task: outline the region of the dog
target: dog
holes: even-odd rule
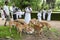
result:
[[[9,23],[10,33],[12,29],[13,26],[15,29],[16,21],[10,20]]]
[[[30,21],[29,25],[34,27],[35,31],[39,34],[41,34],[43,27],[46,26],[49,31],[49,28],[51,28],[50,24],[49,24],[46,22],[40,22],[36,19],[35,18]]]
[[[34,28],[29,26],[29,25],[24,22],[20,21],[19,20],[16,24],[16,26],[19,32],[22,32],[20,33],[24,32],[28,34],[32,34],[34,32]]]

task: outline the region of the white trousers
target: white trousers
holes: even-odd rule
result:
[[[50,21],[51,19],[51,13],[48,13],[47,21]]]
[[[38,21],[41,22],[42,18],[41,20],[41,16],[38,16]]]
[[[29,23],[31,19],[31,14],[30,13],[26,13],[25,16],[25,23],[28,24],[29,24]]]
[[[19,18],[23,17],[22,16],[21,14],[17,14],[17,20],[19,15]]]
[[[2,19],[6,18],[5,17],[5,15],[1,15]]]
[[[18,18],[18,16],[20,15],[16,14],[17,20]]]
[[[45,20],[46,13],[43,13],[43,19]]]
[[[39,13],[37,14],[38,18],[39,23],[42,19],[41,16],[41,12],[39,15]]]
[[[13,12],[11,10],[11,15],[13,19]]]

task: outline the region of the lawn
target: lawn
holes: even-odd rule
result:
[[[20,40],[22,38],[18,35],[20,34],[17,34],[16,28],[12,28],[12,32],[10,34],[9,27],[8,26],[4,27],[6,26],[0,26],[0,38],[5,38],[10,39],[11,38],[15,40]]]
[[[59,38],[60,38],[60,32],[58,32],[55,28],[51,28],[49,31],[46,29],[46,27],[43,28],[43,33],[42,33],[41,37],[35,36],[36,34],[35,35],[29,35],[27,34],[25,35],[24,33],[22,36],[19,36],[19,34],[17,34],[17,31],[16,28],[12,28],[12,32],[11,33],[9,32],[9,27],[8,26],[0,26],[0,38],[6,38],[6,39],[14,39],[14,40],[32,40],[33,39],[33,40],[37,40],[37,38],[40,40],[40,38],[43,40],[43,39],[46,39],[46,40],[50,39],[50,40],[53,39],[53,40],[60,40]],[[43,37],[43,36],[45,36]],[[49,37],[51,37],[49,38]],[[50,39],[50,38],[52,38]],[[34,38],[35,37],[35,38]],[[41,37],[42,37],[42,38]]]

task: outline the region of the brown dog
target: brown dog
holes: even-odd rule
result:
[[[35,19],[33,19],[31,20],[29,25],[34,27],[35,31],[38,31],[36,32],[41,33],[41,31],[45,25],[48,29],[51,27],[50,24],[49,24],[46,22],[40,22]]]
[[[32,27],[31,27],[24,22],[18,21],[16,24],[16,28],[17,28],[19,32],[23,32],[23,31],[29,34],[32,34],[34,32],[34,28]]]
[[[16,22],[11,20],[9,23],[10,31],[10,33],[13,26],[13,24],[15,28]]]

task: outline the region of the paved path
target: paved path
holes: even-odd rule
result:
[[[53,27],[54,27],[58,29],[60,29],[60,21],[45,21],[43,22],[47,22]],[[0,25],[4,25],[5,20],[2,20],[0,17]],[[22,18],[21,20],[23,20]],[[8,23],[7,24],[8,26]]]

